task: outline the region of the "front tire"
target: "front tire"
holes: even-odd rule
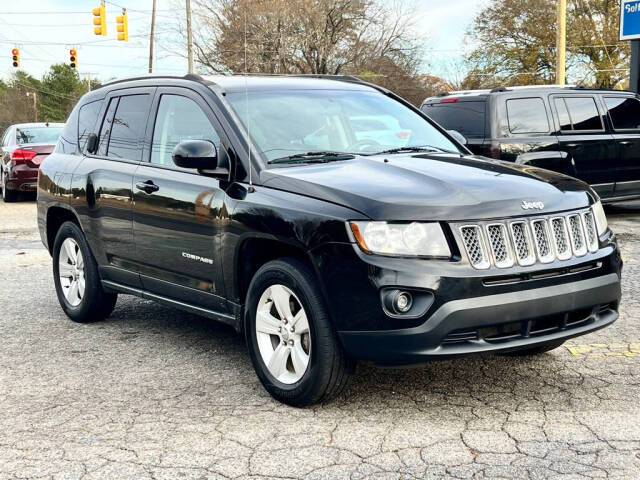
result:
[[[107,293],[102,288],[97,265],[81,229],[74,222],[64,222],[58,231],[53,246],[53,270],[55,286],[59,302],[67,316],[73,321],[84,323],[99,321],[107,317],[114,309],[118,294]]]
[[[347,357],[333,330],[325,304],[314,276],[310,269],[301,261],[292,258],[272,261],[261,267],[252,279],[247,296],[245,320],[245,332],[248,349],[255,370],[264,387],[276,399],[291,406],[301,407],[328,400],[338,395],[346,385],[353,361]]]

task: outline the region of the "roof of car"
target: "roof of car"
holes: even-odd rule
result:
[[[115,80],[96,87],[98,89],[116,84],[120,86],[129,82],[143,82],[155,80],[159,81],[166,80],[187,80],[209,85],[216,85],[225,92],[242,92],[246,89],[253,91],[305,89],[344,90],[366,90],[377,88],[355,77],[336,75],[216,75],[204,76],[189,74],[184,76],[170,75],[149,75]]]
[[[64,123],[42,122],[34,122],[30,123],[22,123],[10,125],[13,127],[20,128],[24,128],[47,127],[64,127],[65,125]]]

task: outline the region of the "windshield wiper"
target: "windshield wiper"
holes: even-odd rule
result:
[[[343,152],[319,151],[315,152],[301,153],[279,158],[274,159],[267,162],[269,164],[301,163],[326,163],[332,161],[346,160],[355,158],[352,154]]]
[[[425,152],[429,151],[433,152],[454,153],[460,153],[432,146],[426,145],[424,146],[413,146],[399,147],[386,150],[374,153],[367,155],[395,154],[397,153],[412,152]]]

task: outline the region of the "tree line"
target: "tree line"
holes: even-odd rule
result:
[[[196,65],[200,73],[247,74],[318,74],[353,75],[391,89],[417,105],[426,97],[449,89],[487,88],[499,86],[555,83],[556,12],[557,0],[491,0],[477,12],[466,34],[466,51],[463,59],[447,79],[425,73],[433,64],[428,47],[428,32],[421,32],[416,20],[419,12],[412,0],[192,0]],[[569,82],[604,88],[624,88],[628,85],[629,43],[618,41],[619,4],[617,0],[568,0],[567,77]],[[42,121],[64,121],[77,100],[88,88],[75,71],[64,64],[56,64],[40,80],[18,70],[6,81],[0,81],[0,128],[23,121]],[[160,41],[164,49],[185,53],[184,19],[177,13],[172,35],[164,35]],[[184,11],[182,0],[176,0],[176,12]]]

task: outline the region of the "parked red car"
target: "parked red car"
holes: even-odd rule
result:
[[[52,152],[64,127],[63,123],[26,123],[11,125],[3,134],[0,149],[0,183],[2,190],[2,197],[5,202],[16,201],[19,192],[27,192],[36,190],[38,170],[42,160]]]

